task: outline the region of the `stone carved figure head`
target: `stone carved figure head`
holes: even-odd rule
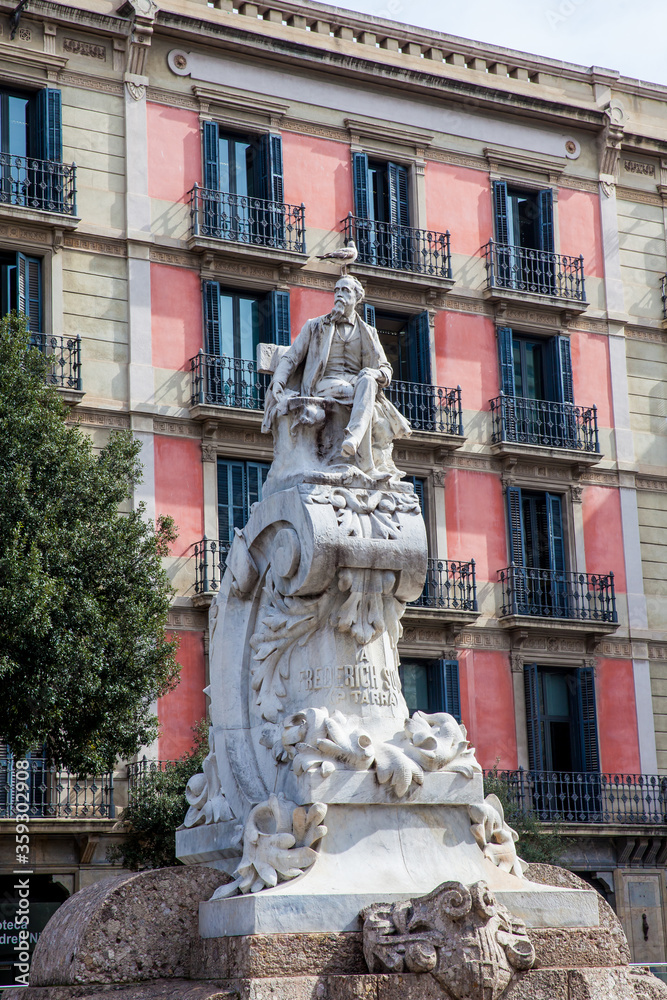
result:
[[[363,299],[365,295],[364,289],[358,279],[351,275],[345,275],[336,284],[334,294],[334,305],[330,315],[333,320],[352,319],[357,306]]]

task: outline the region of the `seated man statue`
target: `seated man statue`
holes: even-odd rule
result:
[[[278,363],[266,396],[263,432],[269,432],[281,401],[287,394],[336,400],[352,409],[341,446],[340,458],[371,476],[380,477],[397,474],[391,455],[392,439],[411,434],[410,424],[380,390],[391,382],[392,371],[375,328],[361,319],[355,309],[364,297],[364,288],[355,277],[346,274],[335,285],[334,304],[331,313],[307,321],[297,337]]]

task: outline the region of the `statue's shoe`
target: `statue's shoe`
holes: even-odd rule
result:
[[[345,458],[352,458],[356,453],[360,444],[355,437],[350,432],[346,431],[344,437],[341,449],[341,456]]]

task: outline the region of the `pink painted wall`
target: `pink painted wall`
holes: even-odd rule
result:
[[[189,368],[189,361],[203,345],[201,277],[197,272],[175,266],[151,263],[151,317],[152,357],[154,366],[178,371]]]
[[[570,337],[572,360],[575,403],[584,406],[596,405],[598,410],[598,427],[613,427],[613,422],[608,343],[608,338],[604,336],[573,330]]]
[[[303,287],[293,286],[290,290],[290,311],[292,335],[292,340],[297,336],[305,322],[310,318],[327,314],[330,310],[333,303],[333,296],[331,292]]]
[[[148,196],[181,204],[196,181],[201,184],[201,153],[199,116],[196,112],[147,102],[148,161]]]
[[[583,492],[583,513],[586,566],[588,573],[606,573],[611,570],[615,576],[615,588],[617,593],[624,593],[626,589],[619,490],[598,486],[586,486]]]
[[[604,278],[604,259],[602,245],[601,225],[598,195],[590,193],[561,188],[558,192],[558,220],[560,244],[557,248],[559,253],[576,257],[584,255],[584,275]]]
[[[305,204],[306,227],[329,231],[339,231],[339,224],[353,208],[353,195],[350,146],[346,143],[283,131],[283,168],[286,202],[295,205]],[[317,246],[308,246],[309,252],[317,252]]]
[[[500,769],[515,769],[518,765],[514,709],[513,684],[508,655],[502,652],[474,650],[461,655],[461,674],[465,676],[465,699],[462,703],[462,717],[468,731],[468,737],[475,748],[477,759],[483,768],[492,768],[498,757]]]
[[[161,730],[158,742],[158,754],[160,759],[177,759],[191,749],[193,742],[192,727],[206,716],[205,696],[202,691],[206,684],[203,633],[191,631],[178,631],[169,635],[178,637],[180,644],[177,657],[181,667],[180,681],[176,687],[158,701],[158,718]]]
[[[156,513],[172,515],[178,528],[178,536],[170,551],[173,557],[188,557],[192,555],[192,546],[202,538],[204,532],[203,511],[203,482],[200,441],[160,435],[154,436],[155,461],[155,491]]]
[[[449,469],[446,476],[445,497],[448,554],[450,558],[464,560],[475,559],[477,580],[497,582],[497,571],[507,566],[506,521],[501,482],[499,477],[486,473],[454,469]]]
[[[462,388],[462,404],[464,409],[484,411],[489,409],[488,401],[499,394],[499,372],[495,328],[493,321],[485,317],[452,311],[439,311],[435,317],[436,384],[452,387],[460,384]]]
[[[603,772],[622,773],[641,773],[633,669],[632,660],[600,659],[596,671],[596,697],[601,768]]]
[[[440,232],[450,231],[452,253],[472,256],[479,255],[480,247],[493,236],[492,202],[489,176],[484,171],[427,161],[425,173],[427,228]]]

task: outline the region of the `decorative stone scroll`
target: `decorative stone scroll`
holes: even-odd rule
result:
[[[484,880],[467,887],[460,882],[450,881],[440,886],[427,896],[390,905],[377,903],[362,911],[364,955],[370,972],[397,973],[430,973],[447,993],[458,1000],[497,1000],[506,989],[517,972],[529,970],[535,962],[535,951],[523,921],[517,919],[493,896]]]

